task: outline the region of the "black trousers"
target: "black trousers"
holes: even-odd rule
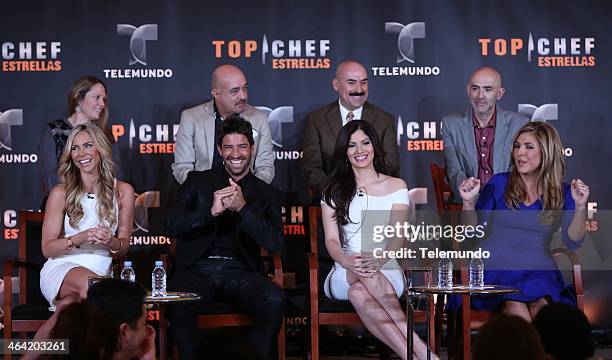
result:
[[[197,292],[202,298],[198,301],[168,306],[168,315],[170,322],[170,328],[178,347],[181,359],[187,360],[192,358],[199,339],[199,332],[197,328],[197,316],[200,309],[210,303],[221,302],[231,303],[237,306],[242,310],[254,314],[254,322],[250,331],[249,340],[253,350],[263,359],[274,359],[276,338],[282,323],[286,302],[286,296],[283,290],[277,286],[263,275],[252,271],[241,260],[209,259],[203,259],[186,269],[174,274],[169,284],[169,289],[175,291]]]

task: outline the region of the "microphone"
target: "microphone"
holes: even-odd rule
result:
[[[94,194],[89,192],[86,194],[86,195],[88,199],[94,199]]]
[[[367,193],[367,192],[365,188],[361,186],[357,190],[357,194],[359,197],[363,197],[365,193],[366,195]]]

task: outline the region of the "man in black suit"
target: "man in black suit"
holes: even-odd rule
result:
[[[361,64],[350,59],[339,64],[336,70],[336,75],[332,82],[333,87],[339,94],[339,99],[310,113],[307,120],[303,141],[303,158],[302,165],[308,186],[315,190],[320,191],[326,179],[332,172],[332,158],[337,136],[340,130],[349,120],[364,120],[373,125],[381,140],[385,153],[385,160],[391,171],[390,175],[399,176],[399,153],[396,138],[396,127],[394,117],[380,108],[366,101],[368,94],[368,78],[366,70]]]
[[[249,167],[254,142],[250,123],[236,115],[224,120],[217,139],[218,150],[224,162],[224,166],[205,171],[191,171],[177,193],[174,205],[166,220],[166,229],[169,235],[177,238],[176,267],[169,288],[173,290],[196,292],[202,297],[201,301],[171,307],[169,313],[170,325],[179,349],[182,359],[191,359],[198,340],[197,320],[198,308],[213,302],[230,302],[245,311],[254,313],[255,319],[248,339],[262,358],[273,358],[275,339],[281,326],[286,300],[284,292],[263,275],[259,249],[263,246],[271,255],[281,250],[282,234],[279,196],[277,190],[252,174]]]

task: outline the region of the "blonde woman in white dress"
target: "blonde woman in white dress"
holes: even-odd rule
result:
[[[42,232],[42,252],[47,259],[41,271],[40,284],[42,293],[50,304],[50,310],[55,311],[57,307],[86,297],[89,276],[110,275],[113,254],[124,255],[128,252],[129,242],[133,227],[134,191],[131,185],[116,180],[110,144],[102,130],[93,124],[87,123],[75,127],[68,140],[60,161],[58,175],[61,183],[53,187],[46,204]],[[48,332],[54,324],[57,316],[53,315],[36,334],[36,338],[46,338]]]

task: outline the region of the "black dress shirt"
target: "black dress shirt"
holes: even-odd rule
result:
[[[278,190],[249,173],[238,182],[246,202],[243,208],[238,212],[228,211],[214,218],[211,212],[214,191],[229,186],[229,175],[224,167],[202,171],[190,171],[186,180],[179,189],[165,222],[166,231],[170,237],[177,237],[176,266],[177,270],[183,269],[208,256],[216,241],[234,241],[235,253],[254,271],[261,271],[260,246],[272,255],[281,251],[282,241],[281,209]]]

